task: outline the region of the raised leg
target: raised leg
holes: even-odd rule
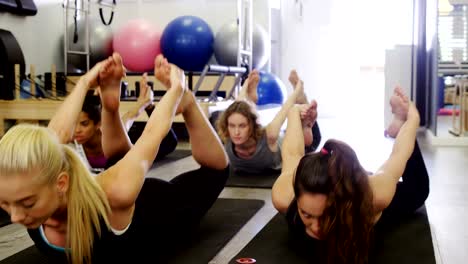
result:
[[[215,131],[209,122],[208,118],[206,117],[192,92],[187,90],[184,94],[178,108],[177,113],[182,113],[187,130],[189,134],[193,158],[201,165],[209,168],[218,169],[223,169],[227,167],[228,163],[227,155],[221,142]],[[156,72],[155,77],[160,81],[167,86],[171,84],[171,79],[168,73],[172,73],[169,68],[176,66],[170,64],[161,54],[156,60],[157,67],[160,67],[160,71]]]
[[[119,54],[115,53],[106,60],[99,74],[100,95],[102,104],[101,116],[102,144],[104,155],[109,158],[118,157],[122,157],[130,149],[132,145],[121,120],[119,111],[120,99],[120,93],[121,81],[125,74],[125,69],[123,65],[122,59]]]

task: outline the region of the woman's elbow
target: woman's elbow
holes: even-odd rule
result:
[[[53,129],[55,132],[60,143],[65,144],[70,143],[73,139],[73,133],[69,132],[71,131],[60,129]]]
[[[136,188],[130,188],[127,184],[127,186],[120,184],[121,185],[114,184],[113,186],[104,190],[108,199],[111,208],[127,208],[131,207],[135,203],[139,190],[136,190]]]

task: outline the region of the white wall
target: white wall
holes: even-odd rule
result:
[[[296,68],[304,82],[307,95],[311,99],[317,99],[322,117],[330,115],[334,116],[338,114],[341,108],[349,108],[350,102],[351,89],[349,87],[359,70],[358,65],[352,63],[356,54],[350,51],[354,43],[349,41],[353,36],[353,19],[345,19],[352,14],[352,5],[348,3],[353,1],[335,1],[302,0],[303,9],[302,18],[298,16],[299,5],[294,1],[282,1],[282,15],[283,20],[282,35],[282,46],[283,50],[281,79],[286,80],[291,69]]]
[[[58,71],[63,70],[63,60],[61,44],[61,40],[64,30],[64,13],[61,0],[35,0],[38,10],[37,16],[24,17],[12,15],[7,13],[0,15],[0,28],[11,31],[18,41],[23,51],[27,65],[32,64],[36,65],[36,73],[50,71],[51,64],[56,63]],[[130,19],[141,18],[146,19],[162,30],[171,20],[183,15],[194,15],[203,18],[211,27],[214,33],[225,23],[237,18],[237,0],[118,0],[111,28],[115,31]],[[268,0],[254,0],[254,21],[260,24],[269,32],[269,17]],[[93,0],[92,3],[91,16],[99,19],[98,7]],[[106,20],[110,17],[110,11],[105,9]],[[70,11],[70,24],[72,21],[73,11]],[[71,4],[75,1],[70,0]]]
[[[11,31],[17,40],[22,50],[27,68],[27,72],[29,72],[29,65],[33,63],[36,67],[36,73],[50,71],[52,63],[54,63],[61,67],[63,63],[60,58],[61,58],[59,38],[63,33],[63,17],[62,15],[63,11],[60,0],[35,0],[38,11],[35,16],[18,16],[4,12],[0,16],[0,28]]]
[[[413,47],[410,45],[397,45],[394,49],[390,49],[386,51],[385,71],[385,91],[384,98],[382,102],[385,105],[384,110],[384,126],[387,127],[393,119],[393,115],[390,107],[388,103],[393,93],[394,85],[400,85],[406,94],[409,96],[411,95],[411,84],[412,80],[410,74],[412,70],[412,51]]]
[[[290,70],[295,67],[305,82],[305,89],[309,99],[314,98],[318,100],[320,117],[344,117],[355,114],[353,111],[357,105],[361,106],[370,100],[382,101],[382,98],[366,98],[367,94],[363,93],[362,85],[361,66],[383,67],[385,62],[385,50],[399,44],[410,44],[412,39],[412,1],[402,0],[358,0],[354,1],[342,0],[282,0],[281,4],[282,24],[281,32],[282,36],[281,78],[286,81]],[[383,98],[384,81],[375,89],[382,89],[381,94]],[[301,18],[298,9],[301,2],[303,9]]]

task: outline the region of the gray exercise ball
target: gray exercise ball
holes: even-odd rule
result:
[[[113,32],[110,26],[103,25],[100,19],[89,19],[90,53],[90,68],[100,61],[101,61],[111,55],[113,51],[112,44],[113,36]],[[70,50],[77,51],[84,51],[86,42],[85,37],[86,28],[85,19],[77,20],[77,34],[78,38],[76,42],[74,42],[75,28],[74,23],[70,24],[67,30],[69,36],[68,41]],[[86,70],[86,56],[84,55],[68,54],[68,64],[71,65],[80,70]],[[63,46],[63,40],[62,42],[62,48]]]
[[[222,26],[215,36],[214,49],[214,54],[216,59],[219,64],[224,65],[233,66],[237,65],[238,35],[238,28],[237,21],[233,21]],[[252,66],[255,68],[260,69],[265,66],[271,55],[271,46],[269,34],[267,32],[263,27],[255,23],[253,33],[253,45]]]

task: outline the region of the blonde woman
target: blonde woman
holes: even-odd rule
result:
[[[121,58],[117,53],[108,59],[98,64],[83,76],[49,124],[48,128],[29,125],[19,125],[10,129],[0,141],[0,206],[10,214],[12,222],[24,225],[38,248],[52,260],[68,260],[72,263],[133,263],[154,262],[180,240],[187,237],[216,199],[223,188],[227,177],[226,169],[228,162],[221,143],[191,94],[185,88],[183,72],[159,55],[155,61],[155,76],[169,88],[152,114],[141,136],[132,147],[119,115],[120,82],[125,73]],[[64,143],[70,140],[85,95],[89,89],[97,85],[101,87],[103,148],[105,154],[111,157],[123,156],[117,163],[95,177],[90,173],[77,153]],[[160,143],[169,130],[176,113],[182,113],[192,142],[193,158],[201,165],[200,169],[187,172],[168,182],[151,178],[145,179],[145,175],[157,154]],[[211,148],[205,149],[207,143]]]

